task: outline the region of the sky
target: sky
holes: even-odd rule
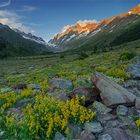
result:
[[[57,33],[61,31],[67,27],[74,24],[79,21],[94,22],[99,22],[99,21],[116,15],[125,12],[129,10],[140,3],[140,0],[0,0],[0,23],[6,24],[10,26],[12,28],[16,28],[23,31],[27,33],[30,32],[34,34],[43,38],[43,39],[48,41],[50,39]]]

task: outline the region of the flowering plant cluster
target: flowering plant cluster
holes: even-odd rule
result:
[[[77,95],[74,99],[68,100],[65,102],[63,102],[52,97],[47,96],[43,95],[37,95],[35,98],[35,105],[29,104],[22,111],[24,118],[18,121],[13,115],[11,116],[6,116],[6,126],[10,128],[16,128],[14,129],[20,128],[19,134],[20,133],[24,131],[22,130],[27,130],[27,133],[24,134],[24,136],[30,135],[28,136],[32,138],[30,139],[36,139],[45,138],[52,139],[52,136],[54,136],[55,132],[59,131],[65,135],[67,136],[69,132],[68,123],[69,125],[69,123],[82,125],[84,123],[90,121],[95,117],[96,113],[89,109],[86,109],[84,106],[80,105],[80,100],[81,100]],[[16,133],[19,130],[15,130]],[[83,97],[82,100],[84,99]]]
[[[139,132],[140,132],[140,118],[138,119],[136,119],[135,122]]]
[[[52,97],[49,97],[41,95],[38,95],[34,98],[36,99],[36,103],[32,106],[30,103],[23,111],[24,117],[25,115],[24,123],[26,123],[30,133],[32,136],[36,136],[37,137],[40,133],[44,135],[49,138],[51,138],[53,134],[57,131],[60,131],[66,134],[67,135],[69,131],[68,127],[68,123],[77,123],[82,124],[85,122],[92,120],[96,114],[96,113],[91,111],[90,108],[88,111],[85,107],[81,106],[79,100],[80,100],[78,96],[75,97],[77,98],[70,100],[68,100],[65,102],[60,101]]]

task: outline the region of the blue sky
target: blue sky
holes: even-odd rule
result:
[[[140,0],[0,0],[0,22],[4,24],[8,24],[10,26],[14,28],[17,28],[26,32],[31,32],[37,35],[42,37],[46,40],[49,40],[56,33],[60,32],[64,26],[68,25],[72,25],[76,23],[77,21],[82,20],[93,20],[99,21],[103,19],[108,18],[113,16],[127,11],[140,3]]]

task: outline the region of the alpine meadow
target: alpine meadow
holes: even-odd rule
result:
[[[45,0],[0,0],[0,140],[140,140],[140,0]]]

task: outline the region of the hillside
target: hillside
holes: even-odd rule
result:
[[[140,7],[139,5],[135,7],[127,12],[113,17],[108,19],[102,20],[101,22],[97,23],[77,23],[77,24],[67,28],[63,32],[58,34],[51,40],[49,42],[61,49],[61,51],[62,51],[80,48],[78,50],[82,49],[83,50],[88,50],[93,49],[97,47],[100,49],[105,49],[105,47],[109,48],[113,48],[111,47],[122,44],[128,42],[136,40],[140,38],[139,30],[140,18]]]
[[[59,28],[60,24],[64,24],[67,20],[71,22],[76,18],[75,16],[79,15],[78,18],[82,18],[86,14],[91,17],[98,11],[96,18],[102,13],[102,16],[109,15],[105,11],[112,6],[109,12],[114,12],[113,6],[121,7],[125,3],[128,7],[129,4],[134,5],[131,0],[127,4],[123,1],[108,1],[90,0],[76,0],[65,0],[58,3],[58,0],[35,0],[14,1],[10,0],[8,3],[0,1],[0,21],[8,23],[9,27],[5,24],[0,24],[0,140],[140,140],[140,5],[126,12],[98,22],[94,20],[86,20],[77,22],[75,25],[68,26],[59,33],[54,36],[48,43],[43,39],[31,33],[27,33],[27,31],[35,31],[43,37],[50,37],[52,33],[56,32]],[[45,29],[47,27],[50,34],[46,36]]]
[[[0,47],[1,51],[0,54],[1,54],[0,56],[1,58],[4,57],[23,56],[40,55],[40,54],[47,53],[49,52],[45,45],[43,44],[41,44],[33,40],[25,38],[20,34],[17,32],[16,32],[10,28],[6,25],[0,24]]]
[[[69,138],[71,140],[75,139],[86,140],[90,137],[94,140],[107,136],[115,140],[121,137],[121,140],[128,140],[128,138],[135,139],[139,139],[139,110],[140,96],[139,91],[140,87],[139,83],[140,73],[139,69],[140,47],[140,40],[128,43],[124,48],[100,53],[90,54],[83,59],[82,60],[78,54],[62,54],[58,54],[46,56],[15,58],[8,60],[0,60],[0,112],[1,110],[0,117],[0,138],[4,140],[11,139],[19,140],[20,139],[48,139],[52,140],[60,137],[60,140]]]

